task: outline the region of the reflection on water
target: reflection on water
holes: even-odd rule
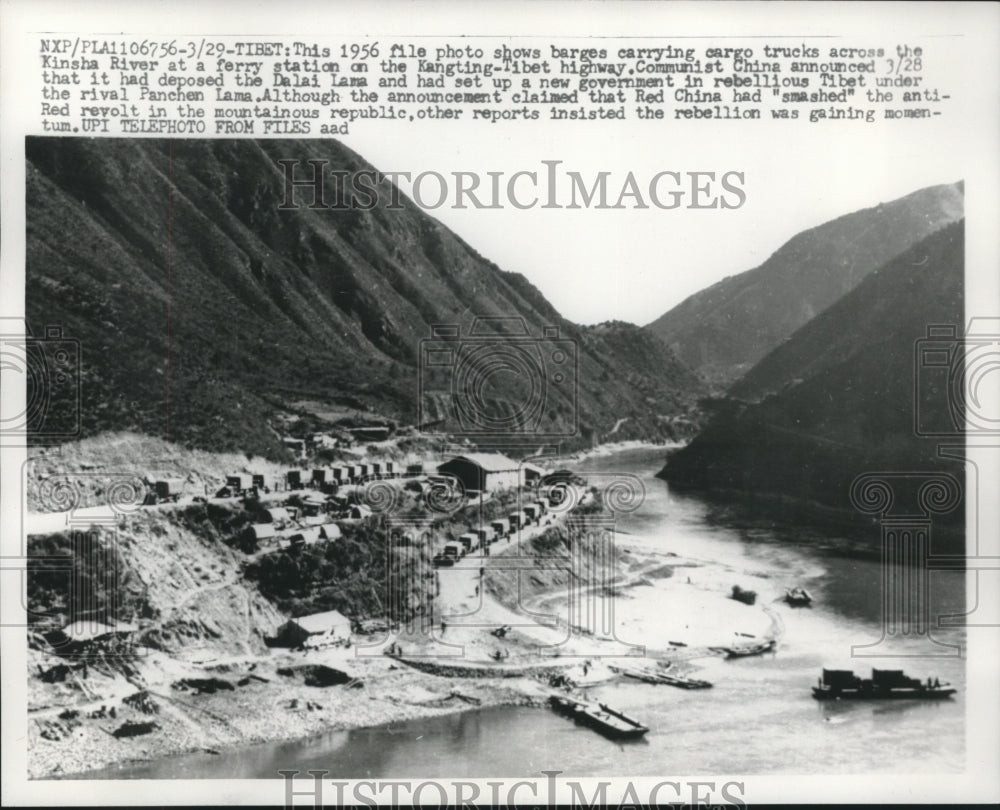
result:
[[[813,608],[793,609],[778,604],[784,630],[778,654],[730,661],[715,659],[700,660],[700,675],[716,684],[712,690],[688,691],[631,682],[598,687],[591,696],[638,717],[652,729],[640,745],[614,743],[547,710],[518,707],[493,708],[354,731],[332,733],[304,741],[263,745],[215,756],[194,755],[93,773],[94,777],[167,778],[278,778],[278,769],[326,769],[330,777],[539,776],[543,770],[559,770],[568,776],[620,773],[653,775],[665,773],[897,773],[958,771],[964,768],[964,661],[956,658],[851,658],[851,646],[874,642],[881,636],[881,572],[878,560],[850,558],[830,551],[837,538],[802,528],[727,525],[716,510],[697,498],[673,494],[654,477],[662,458],[647,451],[593,459],[579,464],[580,470],[625,470],[642,475],[647,492],[642,508],[621,518],[618,527],[628,533],[628,542],[718,563],[774,581],[804,585],[818,598]],[[809,692],[823,666],[846,667],[867,675],[870,667],[905,669],[917,678],[932,674],[959,687],[956,699],[942,702],[816,702]],[[931,582],[931,615],[964,611],[964,577],[960,572],[934,572]],[[636,598],[650,599],[648,610],[656,612],[656,587],[667,581],[653,579],[651,587],[636,590]],[[936,630],[943,642],[965,643],[962,627]],[[894,649],[905,654],[909,649],[904,643]]]

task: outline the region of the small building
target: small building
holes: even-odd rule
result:
[[[355,504],[350,507],[349,513],[349,517],[353,519],[365,519],[371,516],[373,513],[371,508],[363,504]]]
[[[310,478],[310,472],[299,469],[294,469],[286,472],[286,481],[289,490],[296,490],[305,488]]]
[[[350,620],[338,611],[334,610],[290,619],[279,627],[276,632],[276,639],[281,646],[297,647],[308,642],[313,643],[349,639],[351,632],[351,625]]]
[[[47,634],[48,639],[55,647],[71,644],[83,644],[95,641],[102,641],[120,636],[126,636],[136,632],[138,628],[134,625],[123,622],[116,622],[110,623],[94,620],[77,620],[59,629]]]
[[[326,523],[319,527],[320,538],[326,540],[334,540],[339,539],[342,535],[340,527],[335,523]]]
[[[271,476],[263,474],[252,474],[252,486],[261,491],[268,492],[275,488],[273,480]]]
[[[397,470],[395,462],[391,461],[382,462],[382,474],[387,477],[392,478],[397,477]]]
[[[370,425],[351,428],[347,429],[357,441],[371,441],[375,442],[387,440],[391,434],[392,430],[390,426],[380,425]]]
[[[292,522],[292,516],[286,508],[280,507],[274,507],[263,510],[267,518],[266,523],[272,524],[277,528],[282,528]]]
[[[319,526],[308,526],[287,535],[290,546],[309,545],[317,542],[321,539],[321,535]]]
[[[499,453],[470,453],[454,457],[438,465],[438,472],[452,476],[459,480],[466,492],[494,492],[502,489],[518,487],[523,484],[523,468],[521,464]]]
[[[252,539],[258,542],[270,540],[276,537],[278,528],[272,523],[263,523],[261,524],[254,524],[248,527]]]

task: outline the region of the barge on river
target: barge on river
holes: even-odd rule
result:
[[[938,700],[950,698],[958,691],[947,683],[942,684],[937,678],[928,678],[926,682],[906,676],[902,670],[883,670],[873,669],[871,679],[863,679],[846,670],[830,670],[824,668],[822,677],[812,689],[813,697],[819,700],[852,699],[859,700],[894,699]]]
[[[579,701],[560,695],[552,695],[549,699],[550,706],[558,713],[571,718],[582,725],[586,725],[605,736],[616,740],[640,738],[648,732],[649,728],[633,718],[602,703],[595,705]]]
[[[700,689],[713,687],[710,682],[677,674],[667,674],[660,672],[654,672],[636,667],[631,667],[608,664],[609,669],[626,677],[652,684],[668,685],[686,689]]]

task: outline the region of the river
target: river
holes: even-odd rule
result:
[[[876,557],[852,558],[835,551],[865,538],[839,538],[816,530],[733,521],[701,498],[673,493],[654,475],[662,464],[662,452],[645,449],[589,458],[574,466],[601,475],[624,471],[638,476],[646,489],[642,507],[618,519],[623,544],[675,552],[732,573],[740,581],[771,583],[778,589],[801,583],[817,598],[812,608],[796,609],[774,602],[784,630],[777,654],[729,661],[715,658],[698,661],[701,675],[714,683],[714,689],[691,691],[634,683],[620,683],[591,689],[592,696],[641,718],[652,731],[640,742],[616,744],[545,709],[499,707],[346,732],[333,732],[303,741],[265,744],[214,755],[198,754],[104,769],[86,775],[95,778],[278,778],[278,769],[325,769],[329,778],[462,777],[540,777],[543,770],[560,770],[564,776],[689,774],[930,773],[963,771],[965,764],[965,659],[919,657],[919,642],[893,644],[894,658],[852,658],[851,647],[876,642],[881,636],[881,565]],[[851,668],[867,677],[870,668],[903,669],[917,677],[935,676],[960,688],[954,700],[819,703],[809,693],[823,666]],[[933,572],[931,580],[931,615],[958,614],[966,608],[962,572]],[[624,616],[644,612],[655,617],[658,606],[656,581],[630,595]],[[963,628],[944,628],[934,632],[939,640],[964,646]],[[878,527],[872,527],[871,548],[878,548]]]

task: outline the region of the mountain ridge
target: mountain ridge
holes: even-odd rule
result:
[[[948,472],[961,479],[963,466],[937,456],[937,443],[914,433],[915,408],[932,409],[935,422],[949,418],[945,391],[935,397],[921,387],[921,369],[914,364],[916,342],[925,337],[930,324],[962,324],[964,295],[964,219],[939,230],[872,273],[850,293],[801,328],[750,371],[737,387],[759,398],[749,402],[730,397],[718,404],[718,412],[688,445],[670,457],[660,475],[674,487],[738,492],[749,498],[771,496],[814,502],[844,512],[853,511],[848,494],[853,479],[865,472],[898,471],[905,473]],[[944,519],[956,525],[963,520],[960,507]]]
[[[628,438],[673,439],[672,417],[688,413],[704,388],[664,345],[653,346],[638,326],[625,330],[640,352],[605,345],[600,335],[563,319],[527,278],[501,269],[382,180],[374,208],[350,207],[358,198],[349,191],[342,210],[282,209],[284,178],[278,159],[326,159],[331,170],[375,171],[358,155],[337,141],[100,139],[32,137],[27,140],[26,315],[31,326],[57,324],[82,347],[80,435],[90,436],[103,430],[135,430],[211,450],[238,450],[280,459],[284,452],[277,434],[282,419],[298,416],[287,404],[292,399],[348,407],[375,420],[414,425],[421,395],[420,350],[435,324],[455,324],[465,336],[475,317],[520,317],[534,340],[550,326],[577,348],[579,392],[546,388],[546,417],[568,447],[590,445],[617,424],[620,415],[630,415]],[[528,382],[515,380],[486,404],[501,414],[515,410]],[[635,394],[625,382],[630,376],[642,378],[645,391]],[[577,417],[582,430],[570,436]]]
[[[960,182],[920,189],[898,199],[846,214],[794,235],[757,267],[728,277],[692,295],[645,327],[672,347],[679,358],[718,388],[727,388],[769,352],[803,325],[851,290],[871,272],[929,234],[962,217],[964,183]]]

